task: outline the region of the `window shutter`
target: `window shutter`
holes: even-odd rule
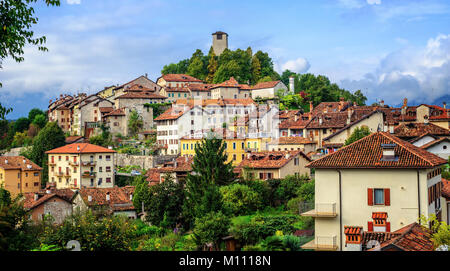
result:
[[[385,202],[385,206],[390,206],[390,189],[384,189]]]
[[[369,232],[373,232],[373,223],[374,222],[370,221],[368,223],[368,230]]]
[[[386,222],[386,232],[390,232],[391,231],[391,227],[390,222]]]
[[[428,203],[430,206],[431,202],[431,188],[428,188]]]
[[[368,190],[368,204],[369,206],[373,206],[373,190],[374,189],[370,188]]]

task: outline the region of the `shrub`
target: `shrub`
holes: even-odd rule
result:
[[[195,238],[194,238],[198,247],[203,247],[207,244],[211,244],[217,249],[220,239],[228,234],[228,230],[231,222],[230,219],[221,212],[210,212],[203,217],[195,219],[194,227],[193,231]]]
[[[231,212],[232,214],[237,215],[243,215],[262,208],[263,207],[261,195],[254,191],[249,187],[245,185],[239,184],[233,184],[226,186],[220,187],[220,191],[222,195],[223,202],[224,208]]]
[[[261,202],[263,206],[268,206],[270,205],[270,201],[271,189],[267,182],[265,181],[257,180],[253,180],[251,181],[247,181],[243,182],[243,184],[249,187],[254,191],[259,194],[260,198],[261,198],[262,202]]]

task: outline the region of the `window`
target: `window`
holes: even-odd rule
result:
[[[102,167],[99,167],[99,172],[102,172]]]
[[[222,40],[222,34],[217,34],[217,40]]]
[[[106,155],[106,161],[111,161],[111,156],[110,155]]]
[[[34,182],[34,186],[36,187],[39,186],[39,182]]]
[[[106,172],[111,172],[111,167],[106,167]]]
[[[106,183],[111,183],[111,178],[109,177],[107,178],[106,179]]]
[[[236,143],[233,143],[233,148],[235,151],[236,147]]]
[[[233,161],[236,161],[236,154],[233,154]]]
[[[382,189],[374,189],[374,204],[377,205],[384,205],[384,190]]]

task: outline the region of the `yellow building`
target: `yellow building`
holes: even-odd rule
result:
[[[237,166],[245,158],[245,154],[250,151],[258,151],[265,150],[265,144],[271,139],[267,138],[241,138],[237,136],[237,134],[231,131],[222,129],[216,129],[211,135],[224,140],[226,148],[226,153],[228,157],[227,163],[228,162],[232,161],[233,166]],[[180,149],[179,153],[183,156],[195,156],[195,148],[196,144],[201,144],[201,141],[211,133],[211,130],[204,130],[204,131],[195,133],[195,134],[182,137],[180,140]],[[226,133],[225,135],[222,133]]]
[[[38,192],[41,187],[41,176],[42,168],[37,165],[28,159],[22,156],[0,156],[0,187],[1,187],[9,191],[13,197],[19,194],[33,192]]]
[[[305,249],[326,250],[361,250],[345,238],[345,228],[352,227],[358,227],[365,232],[394,232],[412,223],[417,222],[421,215],[428,217],[434,214],[438,219],[446,221],[446,206],[441,196],[442,183],[440,166],[447,162],[439,157],[385,132],[377,132],[310,163],[308,167],[315,169],[315,196],[314,205],[309,209],[302,210],[302,216],[315,217],[315,239],[301,247]]]
[[[55,183],[57,189],[70,188],[75,189],[79,189],[83,187],[88,187],[109,188],[114,186],[114,157],[115,151],[107,148],[86,143],[75,143],[45,152],[48,156],[48,168],[49,182]]]

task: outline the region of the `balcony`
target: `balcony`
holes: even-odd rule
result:
[[[79,164],[80,163],[71,161],[70,160],[69,165],[76,167],[80,166],[79,165]]]
[[[85,162],[81,162],[82,166],[95,166],[96,164],[96,162],[94,161],[87,161]]]
[[[302,249],[306,249],[324,251],[334,251],[338,249],[336,236],[328,237],[330,236],[315,236],[315,238],[311,241],[301,246]]]
[[[61,171],[62,172],[55,172],[54,175],[58,177],[62,177],[65,176],[65,173]]]
[[[96,172],[90,172],[86,171],[88,172],[84,172],[82,175],[83,178],[95,178],[96,174]]]
[[[337,216],[336,207],[336,203],[315,203],[317,204],[309,203],[301,203],[300,206],[300,215],[303,216],[313,217],[320,218],[334,218]]]

